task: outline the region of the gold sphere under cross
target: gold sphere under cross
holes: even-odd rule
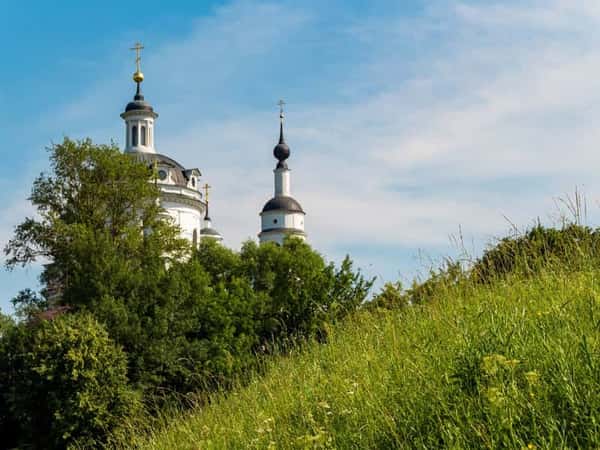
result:
[[[134,50],[136,53],[136,71],[133,75],[133,79],[136,83],[140,83],[144,80],[144,76],[142,72],[141,71],[140,65],[141,59],[141,52],[144,48],[144,47],[141,43],[137,42],[130,50]]]

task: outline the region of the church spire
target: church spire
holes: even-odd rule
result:
[[[290,154],[290,149],[285,141],[284,134],[284,119],[285,117],[283,108],[285,104],[284,100],[280,100],[278,104],[280,107],[280,136],[279,143],[275,147],[273,151],[274,156],[278,160],[277,169],[287,169],[287,164],[285,161],[289,158]]]
[[[279,144],[285,144],[284,133],[284,117],[285,119],[284,111],[284,107],[285,103],[282,99],[277,103],[280,107],[280,135]]]

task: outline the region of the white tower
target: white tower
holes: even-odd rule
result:
[[[290,148],[285,142],[283,129],[284,115],[283,108],[284,102],[280,100],[280,139],[273,152],[278,163],[274,171],[274,197],[266,203],[261,213],[261,232],[259,236],[260,242],[275,242],[281,245],[286,236],[295,236],[305,241],[304,223],[305,213],[300,204],[291,196],[290,177],[290,170],[286,162],[290,155]]]
[[[201,231],[207,206],[200,191],[200,180],[201,174],[198,169],[187,169],[173,159],[157,152],[155,148],[154,137],[154,123],[158,115],[150,104],[146,102],[141,92],[141,83],[145,79],[140,69],[140,51],[144,47],[139,43],[132,49],[136,51],[136,71],[132,77],[137,85],[136,93],[133,100],[127,104],[125,110],[121,115],[125,122],[126,132],[125,152],[154,169],[156,176],[155,182],[160,191],[160,203],[164,211],[164,215],[180,228],[182,238],[189,240],[196,247],[201,237]]]
[[[144,79],[144,76],[140,69],[140,63],[141,59],[140,52],[144,47],[138,43],[131,49],[136,51],[136,71],[132,77],[138,86],[133,101],[128,104],[121,116],[125,121],[126,129],[126,134],[125,153],[156,153],[154,146],[154,121],[159,115],[153,111],[152,106],[144,100],[144,97],[141,92],[141,83]]]

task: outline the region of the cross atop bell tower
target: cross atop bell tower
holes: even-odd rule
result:
[[[133,75],[133,80],[137,83],[139,89],[139,84],[144,80],[144,76],[141,70],[141,51],[145,47],[138,41],[130,50],[136,51],[136,60],[135,58],[136,66],[136,71]]]
[[[141,84],[144,80],[144,75],[141,70],[141,51],[145,48],[142,44],[138,42],[129,50],[135,51],[136,56],[135,58],[136,70],[133,75],[133,80],[137,86],[135,95],[132,102],[128,103],[124,111],[120,116],[125,120],[126,126],[126,139],[125,152],[130,153],[156,153],[154,145],[154,120],[159,116],[154,111],[151,105],[145,101],[144,97],[141,91]]]

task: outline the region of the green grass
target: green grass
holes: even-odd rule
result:
[[[439,289],[432,303],[399,311],[362,312],[332,329],[328,345],[310,344],[296,354],[270,360],[265,374],[228,394],[215,394],[209,405],[173,419],[132,445],[150,449],[358,448],[600,448],[600,270],[592,269],[575,273],[546,270],[531,279],[510,278],[488,285],[467,284]]]

